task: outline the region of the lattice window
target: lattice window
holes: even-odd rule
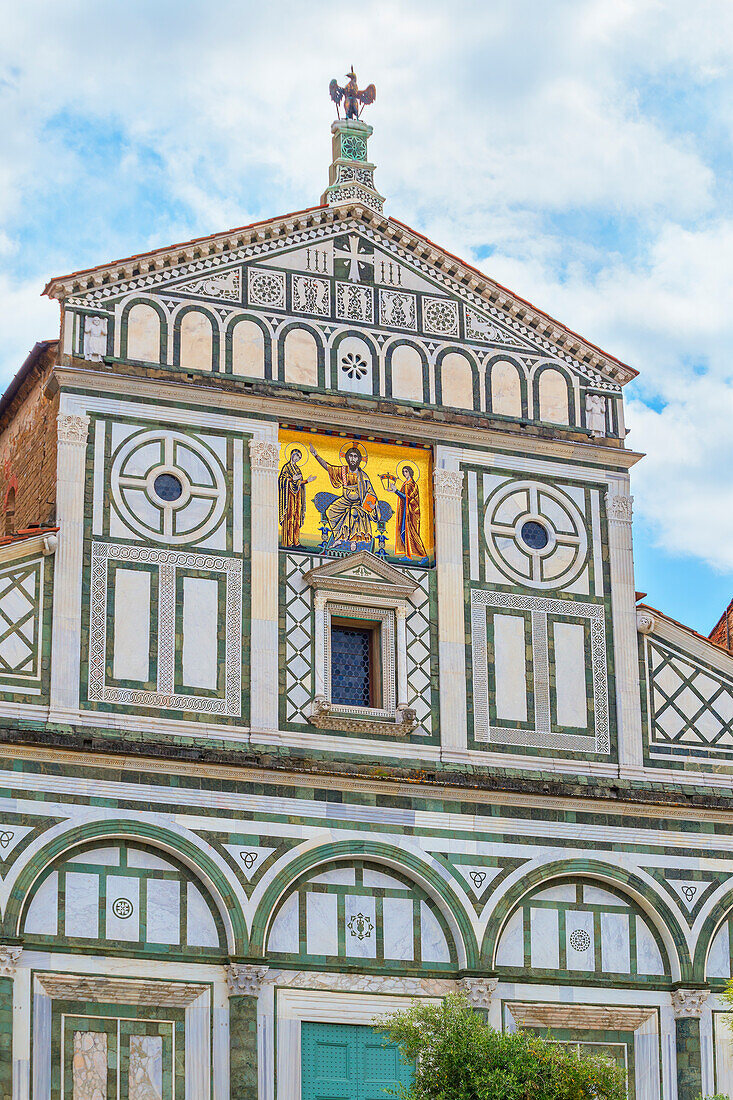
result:
[[[365,707],[379,705],[376,672],[378,664],[373,658],[380,642],[375,628],[356,623],[352,625],[336,621],[331,625],[331,700],[334,705]]]

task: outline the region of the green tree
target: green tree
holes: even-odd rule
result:
[[[411,1100],[625,1100],[626,1088],[622,1070],[604,1058],[576,1053],[573,1049],[526,1032],[502,1033],[490,1027],[462,996],[450,995],[437,1004],[415,1004],[406,1010],[385,1017],[376,1024],[399,1048],[404,1059],[417,1062],[411,1088],[400,1090],[403,1098]]]

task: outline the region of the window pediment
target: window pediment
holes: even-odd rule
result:
[[[370,551],[365,550],[314,567],[304,575],[304,582],[316,591],[360,596],[390,598],[399,601],[407,600],[418,588],[417,582],[404,572],[385,562]]]

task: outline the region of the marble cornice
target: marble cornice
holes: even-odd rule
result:
[[[245,746],[241,749],[147,741],[139,744],[102,734],[97,730],[68,726],[61,729],[19,727],[5,722],[0,724],[0,757],[48,766],[62,774],[65,769],[89,769],[102,779],[109,771],[140,777],[140,781],[164,781],[171,776],[190,776],[198,782],[212,781],[240,785],[246,782],[383,794],[451,801],[496,803],[497,797],[507,806],[525,807],[529,796],[544,810],[597,813],[603,805],[616,815],[680,821],[691,819],[729,825],[733,822],[733,793],[728,785],[701,791],[699,786],[671,785],[667,778],[646,781],[618,776],[561,775],[551,772],[502,771],[473,764],[462,770],[442,768],[433,764],[393,766],[377,759],[371,764],[340,757],[303,759],[270,749]]]

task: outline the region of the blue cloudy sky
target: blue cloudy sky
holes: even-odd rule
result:
[[[649,455],[634,471],[637,583],[652,603],[707,634],[733,593],[733,2],[727,0],[361,0],[357,3],[232,0],[28,0],[4,7],[0,56],[0,381],[4,385],[36,340],[57,334],[57,307],[39,296],[47,277],[315,204],[325,184],[330,152],[328,81],[353,63],[363,81],[377,84],[378,101],[370,110],[378,182],[389,212],[464,258],[642,372],[628,389],[630,445]]]

